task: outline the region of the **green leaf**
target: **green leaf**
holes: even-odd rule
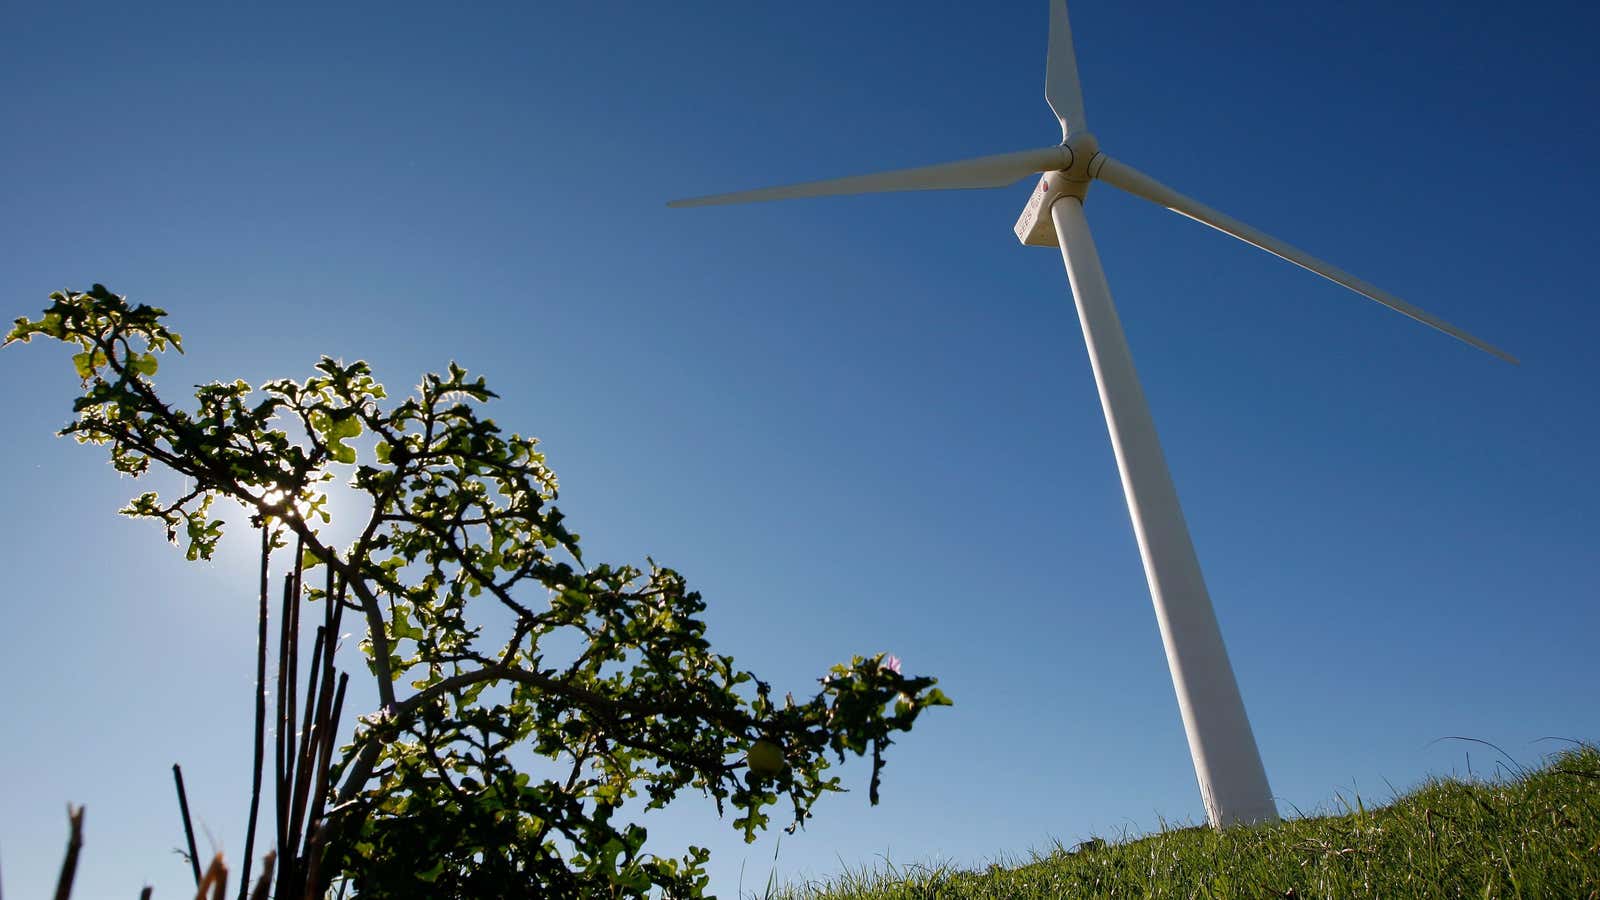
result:
[[[350,412],[332,419],[327,433],[328,437],[335,439],[352,438],[360,435],[362,431],[361,423],[355,412]]]
[[[360,419],[353,411],[348,411],[343,414],[327,419],[323,431],[323,437],[327,441],[330,454],[335,461],[346,464],[353,464],[356,460],[356,450],[344,443],[345,440],[359,436],[362,431]]]

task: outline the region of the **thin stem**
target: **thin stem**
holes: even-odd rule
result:
[[[75,808],[69,807],[69,818],[71,830],[67,850],[63,861],[55,895],[56,900],[68,900],[71,894],[79,855],[83,843],[82,834],[84,807],[80,806]]]
[[[289,705],[289,661],[291,657],[289,648],[291,621],[288,598],[289,582],[286,575],[284,592],[285,598],[282,609],[278,655],[274,767],[275,771],[276,851],[279,858],[284,858],[288,846],[287,819],[289,784],[293,776],[292,761],[293,745],[293,713]]]
[[[270,529],[264,522],[261,529],[262,536],[259,595],[258,647],[252,789],[240,883],[239,898],[245,900],[250,886],[250,873],[260,800],[263,762],[266,707],[264,691],[268,634],[269,563],[271,550]]]
[[[329,793],[329,767],[331,752],[337,736],[337,725],[341,716],[349,674],[340,673],[331,709],[319,728],[319,747],[310,809],[307,819],[307,834],[301,859],[303,870],[304,897],[323,897],[324,890],[320,868],[326,834],[323,818],[325,802]]]
[[[304,739],[303,734],[296,729],[297,711],[300,631],[299,624],[298,580],[292,572],[285,575],[282,610],[281,614],[285,622],[287,638],[284,655],[278,665],[288,673],[281,679],[285,693],[284,703],[285,716],[281,727],[285,732],[283,743],[286,769],[285,784],[286,805],[280,812],[280,828],[287,836],[285,851],[279,854],[282,862],[290,863],[295,841],[292,827],[288,823],[293,806],[294,786],[298,776],[299,743]],[[301,548],[297,546],[297,555]]]
[[[313,770],[311,755],[323,739],[326,728],[323,722],[331,703],[332,685],[325,682],[320,686],[318,696],[307,696],[307,710],[311,722],[294,762],[294,778],[291,786],[289,812],[287,816],[289,840],[291,846],[298,850],[301,842],[302,833],[301,829],[307,804],[307,794],[313,787],[312,780]]]
[[[196,886],[200,884],[201,874],[198,859],[195,836],[184,784],[181,768],[177,763],[172,766],[185,834],[187,850]]]

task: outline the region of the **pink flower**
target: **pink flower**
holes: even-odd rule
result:
[[[901,673],[901,661],[897,656],[891,655],[886,655],[881,663],[881,667],[898,675]]]

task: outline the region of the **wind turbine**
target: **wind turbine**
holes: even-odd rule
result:
[[[1062,126],[1061,145],[930,166],[679,200],[668,206],[686,207],[875,192],[1005,187],[1033,173],[1044,173],[1013,230],[1024,245],[1059,246],[1068,274],[1147,579],[1203,801],[1212,827],[1275,821],[1278,814],[1187,527],[1086,220],[1083,203],[1090,184],[1098,180],[1200,222],[1282,258],[1461,341],[1514,364],[1518,360],[1503,351],[1326,262],[1194,200],[1102,152],[1087,126],[1065,0],[1051,0],[1045,97]]]

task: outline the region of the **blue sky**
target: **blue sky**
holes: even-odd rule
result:
[[[867,806],[863,766],[845,767],[852,793],[825,799],[806,833],[748,846],[698,803],[647,820],[659,851],[710,845],[720,893],[798,878],[891,861],[978,864],[1047,845],[1201,819],[1201,805],[1059,254],[1018,245],[1010,229],[1031,187],[668,211],[667,199],[1041,146],[1059,135],[1042,97],[1046,4],[820,4],[242,6],[7,4],[0,22],[0,289],[12,316],[37,313],[51,290],[97,282],[169,310],[191,353],[161,369],[168,394],[211,378],[305,376],[319,354],[368,359],[393,390],[454,358],[489,377],[502,425],[542,436],[590,558],[670,563],[706,594],[712,641],[786,690],[802,691],[835,660],[888,649],[956,698],[892,750],[881,807]],[[1208,203],[1325,258],[1521,356],[1514,369],[1225,236],[1102,186],[1090,192],[1088,213],[1187,514],[1281,810],[1318,808],[1338,793],[1380,800],[1434,772],[1493,770],[1493,751],[1444,736],[1493,740],[1523,762],[1559,747],[1544,735],[1600,740],[1597,538],[1596,308],[1590,283],[1600,69],[1589,46],[1600,12],[1575,4],[1218,3],[1076,3],[1072,11],[1089,121],[1108,152]],[[208,566],[187,565],[154,528],[112,514],[135,490],[94,450],[55,439],[76,388],[65,353],[37,345],[0,353],[4,419],[0,539],[9,573],[0,638],[0,867],[15,896],[43,895],[55,876],[69,801],[89,804],[80,893],[180,892],[187,878],[168,766],[183,762],[197,815],[234,857],[243,841],[254,629],[248,539]]]

